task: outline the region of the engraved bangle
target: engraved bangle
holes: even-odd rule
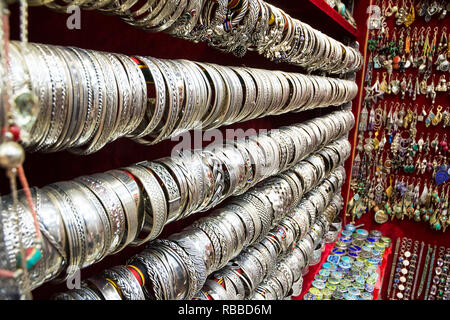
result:
[[[85,281],[87,285],[91,285],[101,293],[103,299],[108,300],[122,300],[121,297],[116,289],[113,284],[109,281],[100,276],[96,276],[89,278]]]
[[[167,223],[172,222],[180,213],[180,199],[181,201],[180,191],[175,181],[168,171],[163,165],[156,162],[149,162],[145,161],[136,164],[151,170],[154,175],[158,180],[165,193],[167,200],[168,210],[168,214]]]
[[[119,287],[121,296],[126,300],[145,300],[144,294],[140,285],[136,278],[126,266],[118,266],[111,268],[104,271],[104,277],[110,279]]]
[[[135,241],[135,246],[156,238],[162,231],[167,220],[167,202],[163,191],[153,174],[140,166],[135,165],[122,169],[131,173],[135,178],[139,180],[143,187],[144,191],[144,196],[145,220],[142,232],[149,232],[145,237]]]
[[[109,217],[112,230],[113,236],[110,249],[109,248],[108,253],[114,252],[119,246],[121,242],[125,232],[125,214],[121,203],[114,191],[109,188],[106,184],[90,176],[82,176],[73,180],[82,184],[88,188],[97,196],[104,207]]]
[[[139,220],[137,206],[136,208],[135,200],[128,190],[123,184],[122,182],[113,176],[106,174],[93,174],[92,177],[110,186],[111,189],[114,190],[122,205],[124,212],[126,224],[125,233],[122,239],[121,246],[124,248],[134,240],[140,230]],[[116,250],[120,251],[121,247]]]
[[[66,271],[66,279],[75,274],[84,263],[86,256],[86,228],[82,219],[76,209],[68,198],[58,185],[54,184],[53,185],[49,185],[43,188],[43,191],[47,193],[52,202],[58,207],[64,222],[68,241],[68,255],[69,259]]]

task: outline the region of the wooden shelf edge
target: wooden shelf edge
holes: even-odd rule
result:
[[[334,9],[327,4],[324,0],[308,0],[308,1],[328,16],[335,22],[338,24],[349,33],[352,37],[357,38],[359,35],[359,31],[354,27],[343,17]]]

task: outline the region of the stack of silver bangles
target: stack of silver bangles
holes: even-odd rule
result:
[[[339,42],[304,23],[290,16],[282,10],[261,0],[148,0],[144,1],[130,0],[104,0],[100,1],[84,0],[31,0],[31,5],[40,5],[45,4],[49,7],[58,11],[67,12],[68,7],[74,5],[90,10],[95,9],[106,13],[120,16],[126,23],[149,32],[160,32],[164,31],[176,37],[196,42],[202,41],[219,50],[232,53],[240,57],[244,56],[247,50],[255,51],[276,62],[285,62],[304,67],[309,70],[321,70],[337,74],[358,71],[362,65],[362,56],[358,51]]]
[[[324,235],[329,227],[331,214],[334,216],[338,215],[343,207],[344,201],[339,191],[332,196],[332,198],[325,210],[316,222],[316,224],[309,230],[307,235],[298,239],[291,251],[288,251],[286,255],[279,259],[279,264],[276,269],[286,270],[284,263],[292,272],[293,278],[292,285],[289,281],[289,289],[286,298],[299,296],[302,290],[303,280],[302,273],[308,264],[308,260],[310,262],[311,252],[307,250],[314,247],[314,245],[308,245],[309,239],[317,240],[315,233],[318,229],[320,231],[319,235],[319,239],[323,239]],[[271,292],[272,284],[275,284],[275,291],[276,289],[276,281],[280,282],[277,277],[282,277],[287,272],[283,272],[283,274],[273,274],[269,277],[276,277],[272,280],[268,277],[256,288],[254,294],[249,298],[255,300],[261,299],[268,300],[277,298],[282,300],[283,296],[275,295],[269,293],[274,293],[273,288]],[[299,213],[304,215],[303,210]]]
[[[156,240],[150,243],[146,250],[130,259],[125,266],[114,267],[85,281],[82,288],[57,295],[56,299],[80,299],[79,291],[95,291],[97,295],[96,299],[173,299],[208,298],[208,293],[200,290],[204,284],[214,286],[206,277],[213,272],[231,264],[228,280],[240,289],[239,294],[249,294],[264,277],[267,266],[266,259],[276,259],[281,252],[287,252],[292,241],[300,234],[305,235],[307,230],[318,220],[327,220],[319,217],[332,197],[340,188],[345,180],[345,169],[340,165],[350,154],[350,149],[336,162],[327,163],[331,172],[326,170],[325,160],[318,164],[314,159],[325,159],[319,155],[337,151],[332,144],[302,161],[290,170],[269,179],[240,196],[231,199],[225,206],[198,220],[180,232],[172,235],[167,239]],[[134,276],[132,289],[129,281],[119,276],[120,280],[113,281],[120,288],[114,292],[113,287],[97,285],[109,280],[112,271],[120,269],[138,268],[146,281],[140,281],[141,286],[136,285],[139,281]],[[266,249],[262,256],[249,254],[249,245],[259,241]],[[323,224],[319,224],[309,238],[312,243],[316,243],[325,229]],[[303,184],[308,175],[301,174],[306,170],[320,171],[311,183],[309,188]],[[281,224],[282,231],[268,232],[277,224]],[[319,188],[302,196],[322,181]],[[216,282],[216,290],[227,291]],[[342,140],[342,146],[349,145],[348,141]],[[304,210],[306,215],[301,214],[298,210]],[[292,210],[301,201],[302,205]],[[288,213],[291,217],[283,219]],[[128,293],[120,295],[124,290]]]
[[[210,276],[202,290],[197,296],[203,297],[208,296],[222,300],[240,300],[244,299],[259,300],[276,300],[285,299],[290,296],[298,296],[301,292],[303,282],[302,271],[309,263],[311,255],[311,250],[318,239],[322,239],[324,234],[329,227],[329,223],[323,214],[319,215],[314,224],[302,230],[294,221],[303,221],[306,226],[309,219],[307,207],[301,202],[296,208],[294,212],[285,217],[261,242],[251,245],[246,249],[226,267]],[[249,253],[253,255],[261,262],[265,278],[254,288],[260,279],[251,279],[255,273],[243,273],[240,279],[249,279],[242,281],[242,285],[234,286],[230,285],[236,277],[231,273],[240,274],[235,271]],[[333,194],[331,199],[327,199],[329,203],[326,209],[333,205],[342,207],[343,203]],[[209,285],[213,282],[225,283],[224,290],[215,291],[216,285]],[[311,192],[319,188],[325,188],[323,183]],[[277,256],[268,255],[267,252],[276,253]],[[240,292],[232,289],[241,288]],[[248,285],[253,283],[253,288]],[[273,245],[275,250],[269,247]]]
[[[296,208],[283,218],[260,242],[250,245],[235,258],[230,261],[225,267],[209,276],[204,286],[195,298],[205,300],[220,300],[265,299],[270,300],[283,299],[287,297],[293,286],[302,276],[302,269],[306,267],[311,256],[310,252],[323,237],[329,227],[329,223],[320,210],[316,219],[312,220],[309,210],[313,209],[307,203],[308,199],[322,193],[328,196],[317,205],[321,210],[325,209],[334,198],[335,187],[329,179],[325,179],[319,185],[309,192]],[[330,175],[330,179],[338,177],[339,188],[343,182],[339,173]]]
[[[119,137],[127,137],[143,144],[153,144],[193,129],[209,129],[270,115],[277,115],[288,112],[298,112],[315,108],[341,105],[354,99],[358,88],[354,81],[243,67],[227,67],[209,63],[194,62],[186,60],[170,60],[147,57],[131,57],[123,55],[76,48],[31,44],[24,51],[18,42],[10,42],[10,77],[13,87],[13,96],[19,95],[26,87],[34,93],[39,106],[32,114],[20,111],[14,116],[20,124],[22,144],[29,151],[53,152],[66,149],[78,154],[91,154]]]
[[[302,178],[297,195],[313,186],[319,175],[347,157],[350,151],[350,145],[343,136],[354,126],[354,117],[350,110],[342,110],[298,124],[285,127],[243,139],[230,141],[218,146],[181,154],[176,157],[141,162],[127,167],[51,184],[42,188],[32,188],[32,198],[43,237],[41,261],[30,271],[31,287],[34,288],[66,271],[65,278],[70,277],[80,269],[98,262],[106,256],[120,251],[128,245],[138,245],[156,238],[167,223],[184,218],[196,212],[205,211],[215,206],[229,196],[241,194],[264,179],[296,166]],[[17,206],[20,222],[20,231],[12,227],[13,197],[9,195],[1,197],[1,211],[3,239],[7,250],[1,253],[12,267],[17,264],[17,232],[22,232],[25,247],[36,247],[36,232],[25,195],[21,190]],[[309,156],[305,162],[297,163],[315,151],[322,148],[321,154]],[[283,210],[281,204],[275,203]]]
[[[345,170],[339,166],[350,154],[350,145],[347,140],[341,139],[300,162],[291,169],[273,178],[266,180],[261,186],[256,186],[246,193],[230,201],[226,206],[199,220],[181,232],[173,235],[166,240],[156,240],[141,254],[134,257],[128,261],[128,265],[139,266],[144,269],[153,287],[152,297],[158,299],[188,299],[200,288],[208,274],[224,266],[245,247],[256,241],[261,241],[275,223],[279,223],[285,214],[290,213],[292,208],[298,204],[304,193],[313,188],[334,168],[338,167],[319,190],[304,197],[302,201],[308,213],[308,220],[302,220],[294,211],[292,218],[303,233],[312,225],[320,213],[324,210],[327,199],[337,192],[345,179]],[[346,152],[333,160],[328,156],[332,153],[337,154],[338,150]],[[108,299],[108,294],[100,294],[101,299]],[[105,278],[101,274],[94,279]],[[69,298],[65,295],[59,298]],[[331,160],[324,161],[325,157]]]

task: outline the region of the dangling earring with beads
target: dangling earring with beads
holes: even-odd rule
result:
[[[447,138],[447,134],[445,133],[444,133],[443,137],[440,143],[439,144],[440,147],[444,155],[445,155],[445,154],[448,150]]]

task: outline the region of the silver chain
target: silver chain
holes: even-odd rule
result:
[[[27,0],[20,0],[20,35],[21,43],[23,47],[24,50],[28,42],[28,4]]]

